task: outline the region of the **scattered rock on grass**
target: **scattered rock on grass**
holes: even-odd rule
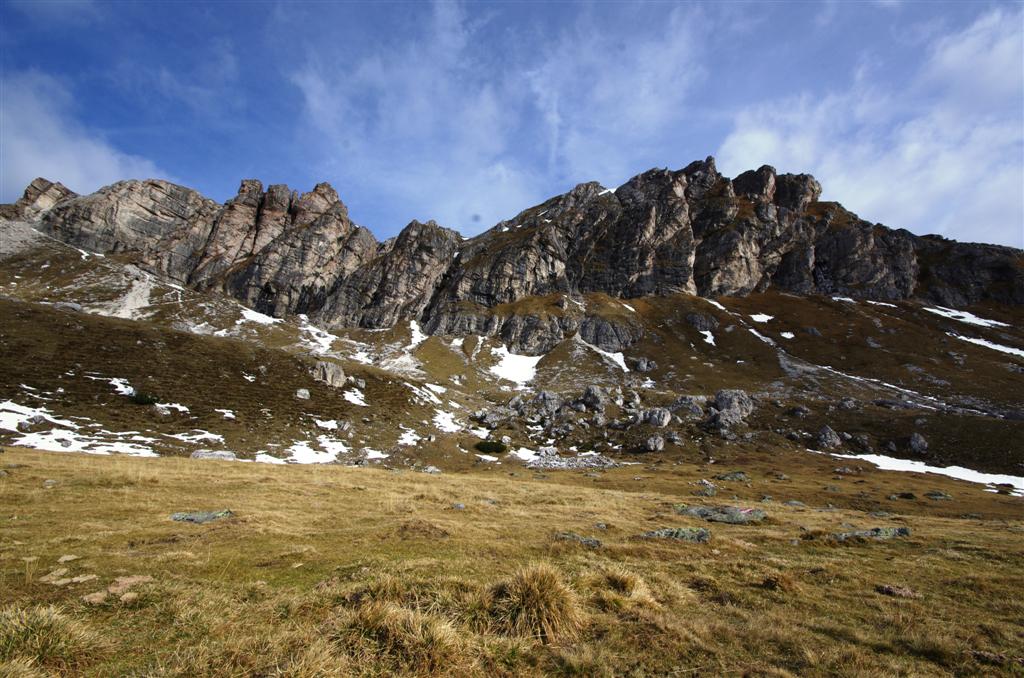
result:
[[[640,538],[651,539],[668,539],[680,541],[685,541],[697,543],[707,543],[710,539],[711,535],[710,530],[703,528],[663,528],[651,531],[642,534]]]
[[[224,518],[233,517],[235,514],[229,509],[212,512],[180,512],[172,514],[169,518],[173,521],[186,522],[201,524]]]
[[[865,530],[845,532],[832,534],[831,537],[838,541],[845,541],[853,539],[890,539],[898,537],[905,537],[910,536],[911,532],[908,527],[879,527]]]
[[[816,441],[819,449],[833,449],[842,445],[842,440],[838,434],[829,425],[824,425],[817,434]]]
[[[760,509],[752,508],[743,508],[732,506],[696,506],[676,505],[673,509],[681,515],[701,518],[710,522],[720,522],[730,524],[742,524],[759,523],[767,517],[766,512]]]
[[[659,435],[655,435],[648,438],[645,442],[645,450],[652,452],[664,450],[665,442],[663,437]]]
[[[920,594],[907,587],[885,584],[880,584],[875,587],[876,592],[885,595],[894,597],[914,599],[920,598]]]
[[[715,479],[725,481],[748,482],[749,478],[745,472],[741,471],[733,471],[715,476]]]
[[[202,450],[195,450],[189,457],[193,459],[212,460],[237,461],[235,453],[228,451]]]
[[[43,481],[42,487],[45,489],[52,489],[58,485],[58,481],[53,479],[48,479]]]
[[[927,452],[929,446],[927,440],[920,434],[915,432],[909,437],[908,446],[911,451],[917,454],[922,454]]]
[[[570,541],[575,542],[587,548],[594,549],[600,548],[602,545],[601,541],[592,537],[585,537],[572,532],[562,532],[555,535],[555,540],[562,541]]]
[[[932,500],[939,501],[948,501],[953,499],[952,495],[942,491],[936,490],[925,493],[925,497]]]

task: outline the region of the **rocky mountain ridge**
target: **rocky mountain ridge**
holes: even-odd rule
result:
[[[771,288],[800,295],[825,294],[886,301],[917,297],[956,308],[984,301],[1024,305],[1024,252],[1009,247],[960,243],[935,236],[919,236],[863,221],[837,203],[820,201],[821,185],[810,175],[779,174],[768,165],[730,179],[719,174],[711,157],[676,171],[653,168],[611,191],[591,181],[554,197],[469,240],[431,221],[410,223],[398,236],[380,244],[368,229],[354,224],[335,190],[324,182],[304,194],[254,180],[243,180],[237,196],[221,205],[190,189],[159,180],[122,181],[83,197],[41,178],[32,182],[19,202],[3,207],[3,218],[38,221],[38,229],[70,244],[97,252],[127,254],[143,267],[199,290],[220,290],[259,311],[278,317],[303,313],[324,327],[385,328],[416,319],[428,333],[499,336],[518,351],[541,353],[573,333],[599,347],[618,351],[636,341],[641,329],[629,320],[580,303],[582,294],[627,298],[683,293],[705,297],[741,296]]]

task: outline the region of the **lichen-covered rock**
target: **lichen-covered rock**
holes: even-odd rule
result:
[[[710,541],[711,535],[710,529],[702,528],[663,528],[642,533],[641,538],[648,539],[665,539],[698,543],[706,543]]]
[[[711,409],[711,413],[705,424],[710,429],[725,433],[736,426],[744,424],[746,419],[754,411],[754,401],[744,391],[736,389],[725,389],[716,393]]]
[[[677,505],[673,509],[681,515],[696,517],[712,522],[720,522],[730,524],[746,524],[759,523],[767,517],[766,512],[760,509],[752,508],[743,508],[732,506],[693,506]]]
[[[311,370],[311,374],[315,380],[319,381],[333,387],[338,388],[345,386],[346,382],[346,376],[342,367],[338,363],[325,361],[316,361]]]
[[[819,449],[824,450],[834,449],[842,445],[842,440],[838,433],[825,424],[818,432],[816,436],[816,443]]]

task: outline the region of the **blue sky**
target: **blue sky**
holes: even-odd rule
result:
[[[432,219],[470,235],[585,180],[612,187],[651,167],[678,168],[711,154],[730,177],[767,162],[782,171],[813,173],[823,184],[825,199],[837,199],[867,219],[923,233],[1024,247],[1024,16],[1021,3],[958,2],[644,3],[467,3],[117,2],[5,0],[0,7],[2,62],[0,199],[11,202],[37,174],[85,193],[122,178],[163,177],[193,187],[220,202],[234,196],[241,178],[255,178],[305,191],[321,180],[333,184],[357,221],[384,239],[413,219]]]

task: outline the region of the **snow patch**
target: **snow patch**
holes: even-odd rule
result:
[[[948,335],[958,339],[1015,356],[1024,357],[1024,350],[1006,346],[992,342],[982,338],[971,337],[960,335],[950,332]]]
[[[897,305],[891,303],[868,300],[865,302],[871,305],[893,308],[898,308]]]
[[[762,341],[769,345],[774,346],[776,345],[774,341],[770,338],[761,334],[756,330],[752,328],[748,328],[749,332]]]
[[[196,444],[205,441],[210,441],[222,443],[224,442],[223,436],[200,429],[193,429],[192,431],[184,433],[170,434],[164,434],[162,435],[180,440],[187,443]]]
[[[401,427],[402,433],[397,442],[398,445],[409,446],[415,446],[422,438],[414,430]]]
[[[903,459],[874,454],[856,455],[837,454],[833,453],[831,456],[849,459],[855,459],[872,463],[882,470],[936,474],[980,484],[991,485],[1006,484],[1014,487],[1013,493],[1020,496],[1024,496],[1024,477],[1000,474],[985,473],[958,466],[941,467],[931,466],[919,461]]]
[[[781,332],[780,335],[782,338],[789,339],[793,339],[795,338],[795,334],[791,332],[785,331],[787,332]]]
[[[296,441],[288,448],[289,456],[286,462],[300,464],[316,464],[329,463],[337,460],[337,451],[323,451],[315,449],[311,447],[309,441]]]
[[[770,315],[764,314],[753,314],[749,316],[754,322],[761,323],[766,323],[775,317]]]
[[[215,409],[215,411],[221,414],[226,419],[235,419],[236,417],[235,413],[229,409]]]
[[[368,407],[364,394],[360,391],[355,389],[350,389],[343,392],[343,398],[347,401],[358,406]]]
[[[177,403],[156,403],[154,407],[160,408],[166,410],[175,410],[181,413],[189,413],[190,411],[188,407]],[[233,418],[233,415],[229,418]]]
[[[1009,328],[1009,324],[979,317],[967,311],[961,311],[940,306],[935,308],[929,307],[924,307],[923,310],[950,319],[973,325],[984,327],[996,327]]]
[[[461,431],[462,427],[455,421],[453,413],[440,410],[435,410],[433,421],[436,427],[440,430],[447,433],[456,433]]]
[[[830,298],[835,301],[850,303],[857,303],[855,300],[849,297],[841,296],[834,296]]]
[[[704,300],[711,305],[720,310],[728,312],[728,310],[720,303],[714,300],[705,298]]]
[[[712,346],[716,346],[715,339],[713,333],[709,329],[704,331],[700,331],[700,334],[704,337],[704,341]]]
[[[410,328],[411,338],[410,342],[407,346],[407,349],[413,349],[428,338],[427,334],[423,333],[418,322],[414,320],[410,320],[409,326]]]
[[[283,321],[279,318],[274,318],[240,305],[242,318],[236,321],[236,325],[240,325],[245,322],[251,322],[264,325],[272,325]]]
[[[543,356],[529,356],[510,353],[504,344],[499,347],[492,348],[491,353],[499,359],[498,364],[490,367],[488,370],[500,378],[516,383],[521,387],[534,378],[536,374],[536,367]]]
[[[576,334],[576,338],[579,342],[593,350],[606,359],[617,366],[624,372],[628,372],[630,371],[626,364],[624,356],[622,352],[612,352],[606,351],[598,347],[583,340]]]
[[[518,458],[524,461],[534,461],[539,455],[534,451],[524,447],[521,447],[515,450],[512,450],[509,454]]]

